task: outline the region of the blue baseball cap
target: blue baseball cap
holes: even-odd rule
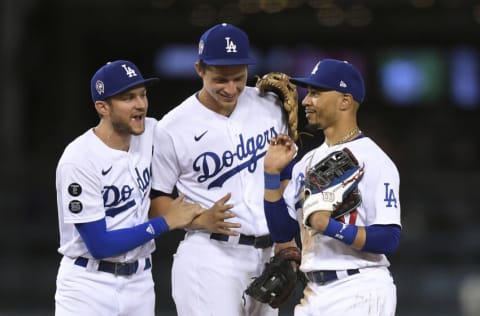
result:
[[[147,85],[160,80],[157,78],[144,79],[138,67],[132,62],[125,60],[117,60],[112,62],[109,62],[100,68],[93,76],[91,80],[91,91],[93,102],[101,101],[139,85]]]
[[[323,88],[337,91],[343,93],[347,93],[352,95],[354,100],[361,104],[364,100],[365,96],[365,87],[363,78],[360,72],[351,64],[346,61],[344,61],[333,59],[323,59],[318,62],[313,69],[309,77],[300,77],[290,78],[291,82],[299,86],[304,87],[313,86],[311,87]]]
[[[246,33],[242,30],[230,24],[223,23],[214,26],[207,30],[201,37],[199,43],[199,59],[208,65],[218,66],[223,65],[251,65],[257,62],[249,54],[249,39]]]

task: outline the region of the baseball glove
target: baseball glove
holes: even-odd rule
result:
[[[283,104],[283,108],[288,116],[289,134],[295,142],[298,138],[298,93],[295,85],[289,81],[289,76],[280,72],[270,72],[261,77],[257,76],[256,86],[262,95],[269,91],[273,92],[278,95]]]
[[[272,257],[269,262],[265,264],[264,270],[260,276],[256,277],[244,292],[260,302],[268,304],[273,308],[277,308],[287,301],[295,291],[297,280],[301,280],[301,272],[292,266],[292,262],[296,262],[300,266],[301,258],[301,252],[299,248],[295,247],[289,247],[282,250]]]
[[[308,170],[305,179],[305,201],[303,205],[304,218],[303,219],[305,226],[310,227],[309,220],[310,215],[317,211],[332,211],[331,217],[336,219],[352,211],[360,205],[361,201],[361,196],[358,191],[357,186],[363,175],[364,167],[360,167],[357,160],[348,148],[344,148],[343,150],[335,151],[319,162],[312,168]]]

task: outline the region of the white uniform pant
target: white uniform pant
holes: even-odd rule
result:
[[[312,283],[310,281],[304,291],[304,296],[295,308],[294,316],[316,316],[320,315],[337,316],[394,316],[396,308],[396,287],[388,269],[384,267],[377,267],[360,269],[360,273],[348,276],[339,280],[329,282],[323,285]]]
[[[241,245],[236,242],[237,238],[231,238],[227,241],[211,240],[208,233],[196,232],[188,232],[186,238],[180,244],[174,257],[172,273],[172,292],[178,315],[185,316],[278,316],[278,309],[273,309],[267,304],[262,304],[243,292],[252,281],[252,278],[260,275],[264,268],[264,264],[272,256],[272,248],[258,249],[248,245]]]
[[[155,315],[155,301],[154,284],[151,272],[151,268],[145,269],[145,260],[139,260],[139,264],[137,272],[129,276],[116,276],[112,273],[97,271],[95,267],[95,260],[89,260],[87,267],[84,267],[74,264],[74,259],[64,257],[61,262],[57,277],[55,299],[55,316],[76,316],[80,315],[103,316],[127,315],[136,316],[140,315],[145,316],[151,316]]]

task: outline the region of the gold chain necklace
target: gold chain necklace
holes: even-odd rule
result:
[[[346,142],[350,140],[351,137],[358,133],[362,133],[361,132],[358,127],[357,125],[356,127],[346,134],[343,138],[331,145],[332,146],[338,145]]]

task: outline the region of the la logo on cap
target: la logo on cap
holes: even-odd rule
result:
[[[232,41],[231,42],[230,37],[225,37],[225,39],[227,43],[226,48],[226,52],[229,53],[237,53],[236,47],[237,48],[236,44]]]
[[[214,26],[204,32],[200,39],[198,49],[199,55],[199,59],[207,65],[219,66],[234,65],[254,65],[256,60],[249,55],[249,49],[250,49],[248,36],[244,31],[230,24],[222,23]]]
[[[133,69],[127,65],[125,64],[120,65],[122,66],[122,67],[125,71],[127,76],[130,78],[137,76],[137,75],[134,69]]]

